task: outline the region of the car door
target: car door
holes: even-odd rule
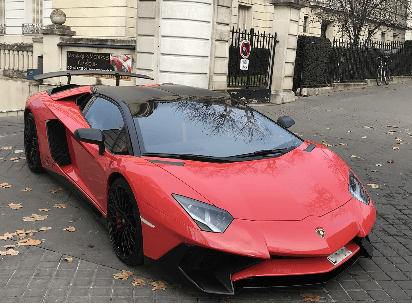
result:
[[[83,178],[84,181],[102,209],[106,210],[107,182],[107,172],[111,162],[115,161],[117,156],[114,154],[128,154],[128,147],[127,143],[123,117],[117,105],[101,96],[96,96],[89,101],[82,113],[91,128],[100,129],[105,136],[105,141],[106,153],[103,155],[99,155],[99,149],[97,145],[76,141],[74,144],[74,156],[78,171]]]

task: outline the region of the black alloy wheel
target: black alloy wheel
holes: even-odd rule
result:
[[[112,185],[109,190],[108,196],[107,219],[110,240],[116,254],[121,261],[130,266],[143,264],[143,242],[140,215],[134,195],[129,185],[126,180],[122,178],[118,178]]]
[[[43,171],[41,162],[39,149],[37,132],[36,125],[33,114],[29,113],[25,118],[24,129],[24,146],[27,164],[29,168],[32,172],[38,173]]]

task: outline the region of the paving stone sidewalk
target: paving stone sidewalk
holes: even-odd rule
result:
[[[30,238],[43,241],[40,245],[15,247],[17,255],[0,256],[0,302],[245,302],[304,302],[303,290],[318,296],[319,302],[412,302],[412,192],[411,133],[412,109],[411,105],[412,81],[384,87],[377,87],[299,99],[294,103],[283,105],[253,105],[257,110],[274,119],[283,115],[291,115],[297,123],[291,129],[305,139],[323,143],[342,157],[360,178],[364,185],[373,184],[380,188],[367,187],[377,210],[377,221],[370,235],[375,251],[374,259],[361,259],[344,273],[326,284],[302,287],[251,289],[244,289],[231,298],[200,293],[188,285],[180,286],[168,270],[154,261],[148,260],[145,266],[130,268],[120,263],[112,251],[104,224],[86,205],[47,174],[33,175],[22,158],[15,162],[9,159],[23,156],[23,117],[0,118],[0,184],[7,182],[11,188],[0,188],[0,235],[22,229],[35,231]],[[5,251],[4,245],[16,245],[20,238],[15,235],[12,239],[0,240],[0,251]],[[123,270],[133,271],[133,275],[127,280],[114,279],[113,275]],[[46,219],[28,223],[22,219],[33,214],[48,215]],[[159,281],[168,282],[165,290],[154,290],[150,283]],[[133,278],[144,280],[148,284],[143,286],[132,286]],[[9,208],[9,203],[22,204],[22,208],[15,210]],[[76,227],[75,233],[62,230],[70,226]],[[55,208],[54,204],[66,204],[67,208]],[[42,227],[53,227],[46,231],[38,231]],[[73,258],[70,264],[65,258]],[[21,191],[27,188],[31,191]],[[59,190],[54,193],[49,190]]]

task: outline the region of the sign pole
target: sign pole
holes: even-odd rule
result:
[[[250,70],[248,67],[247,74],[247,82],[246,86],[247,92],[247,96],[249,96],[250,79]],[[251,28],[250,31],[250,40],[249,38],[250,44],[250,51],[252,50],[253,44],[254,28]],[[250,58],[249,60],[249,66],[250,64]]]
[[[243,40],[240,44],[240,54],[243,59],[240,60],[240,69],[243,70],[247,70],[246,77],[247,77],[246,82],[246,88],[247,92],[245,93],[248,93],[250,82],[249,60],[249,56],[251,51],[251,44],[249,40]],[[253,37],[253,30],[252,28],[249,34],[249,38],[250,38],[252,33],[252,39]],[[248,38],[247,30],[245,28],[245,38]]]

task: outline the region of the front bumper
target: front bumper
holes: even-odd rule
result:
[[[326,282],[335,277],[352,265],[361,257],[372,257],[372,247],[367,237],[363,238],[355,238],[344,246],[353,253],[338,264],[334,265],[328,261],[326,256],[297,258],[295,257],[273,257],[270,259],[260,259],[249,257],[236,255],[206,248],[183,244],[174,250],[180,257],[178,264],[182,273],[200,289],[205,292],[210,293],[232,295],[244,287],[260,287],[283,286],[317,284]]]
[[[169,260],[168,265],[177,264],[181,272],[204,292],[233,295],[239,288],[249,286],[274,286],[306,284],[306,276],[310,276],[310,283],[322,283],[337,275],[361,257],[372,256],[372,247],[367,238],[377,215],[372,203],[367,206],[353,198],[339,208],[319,217],[311,216],[299,221],[258,221],[235,219],[224,233],[209,233],[190,227],[161,213],[146,212],[141,208],[141,215],[154,226],[154,228],[142,224],[145,255],[155,259]],[[335,265],[329,262],[326,258],[344,247],[353,253]],[[318,228],[324,230],[323,236],[317,233]],[[172,255],[175,261],[169,261]]]

